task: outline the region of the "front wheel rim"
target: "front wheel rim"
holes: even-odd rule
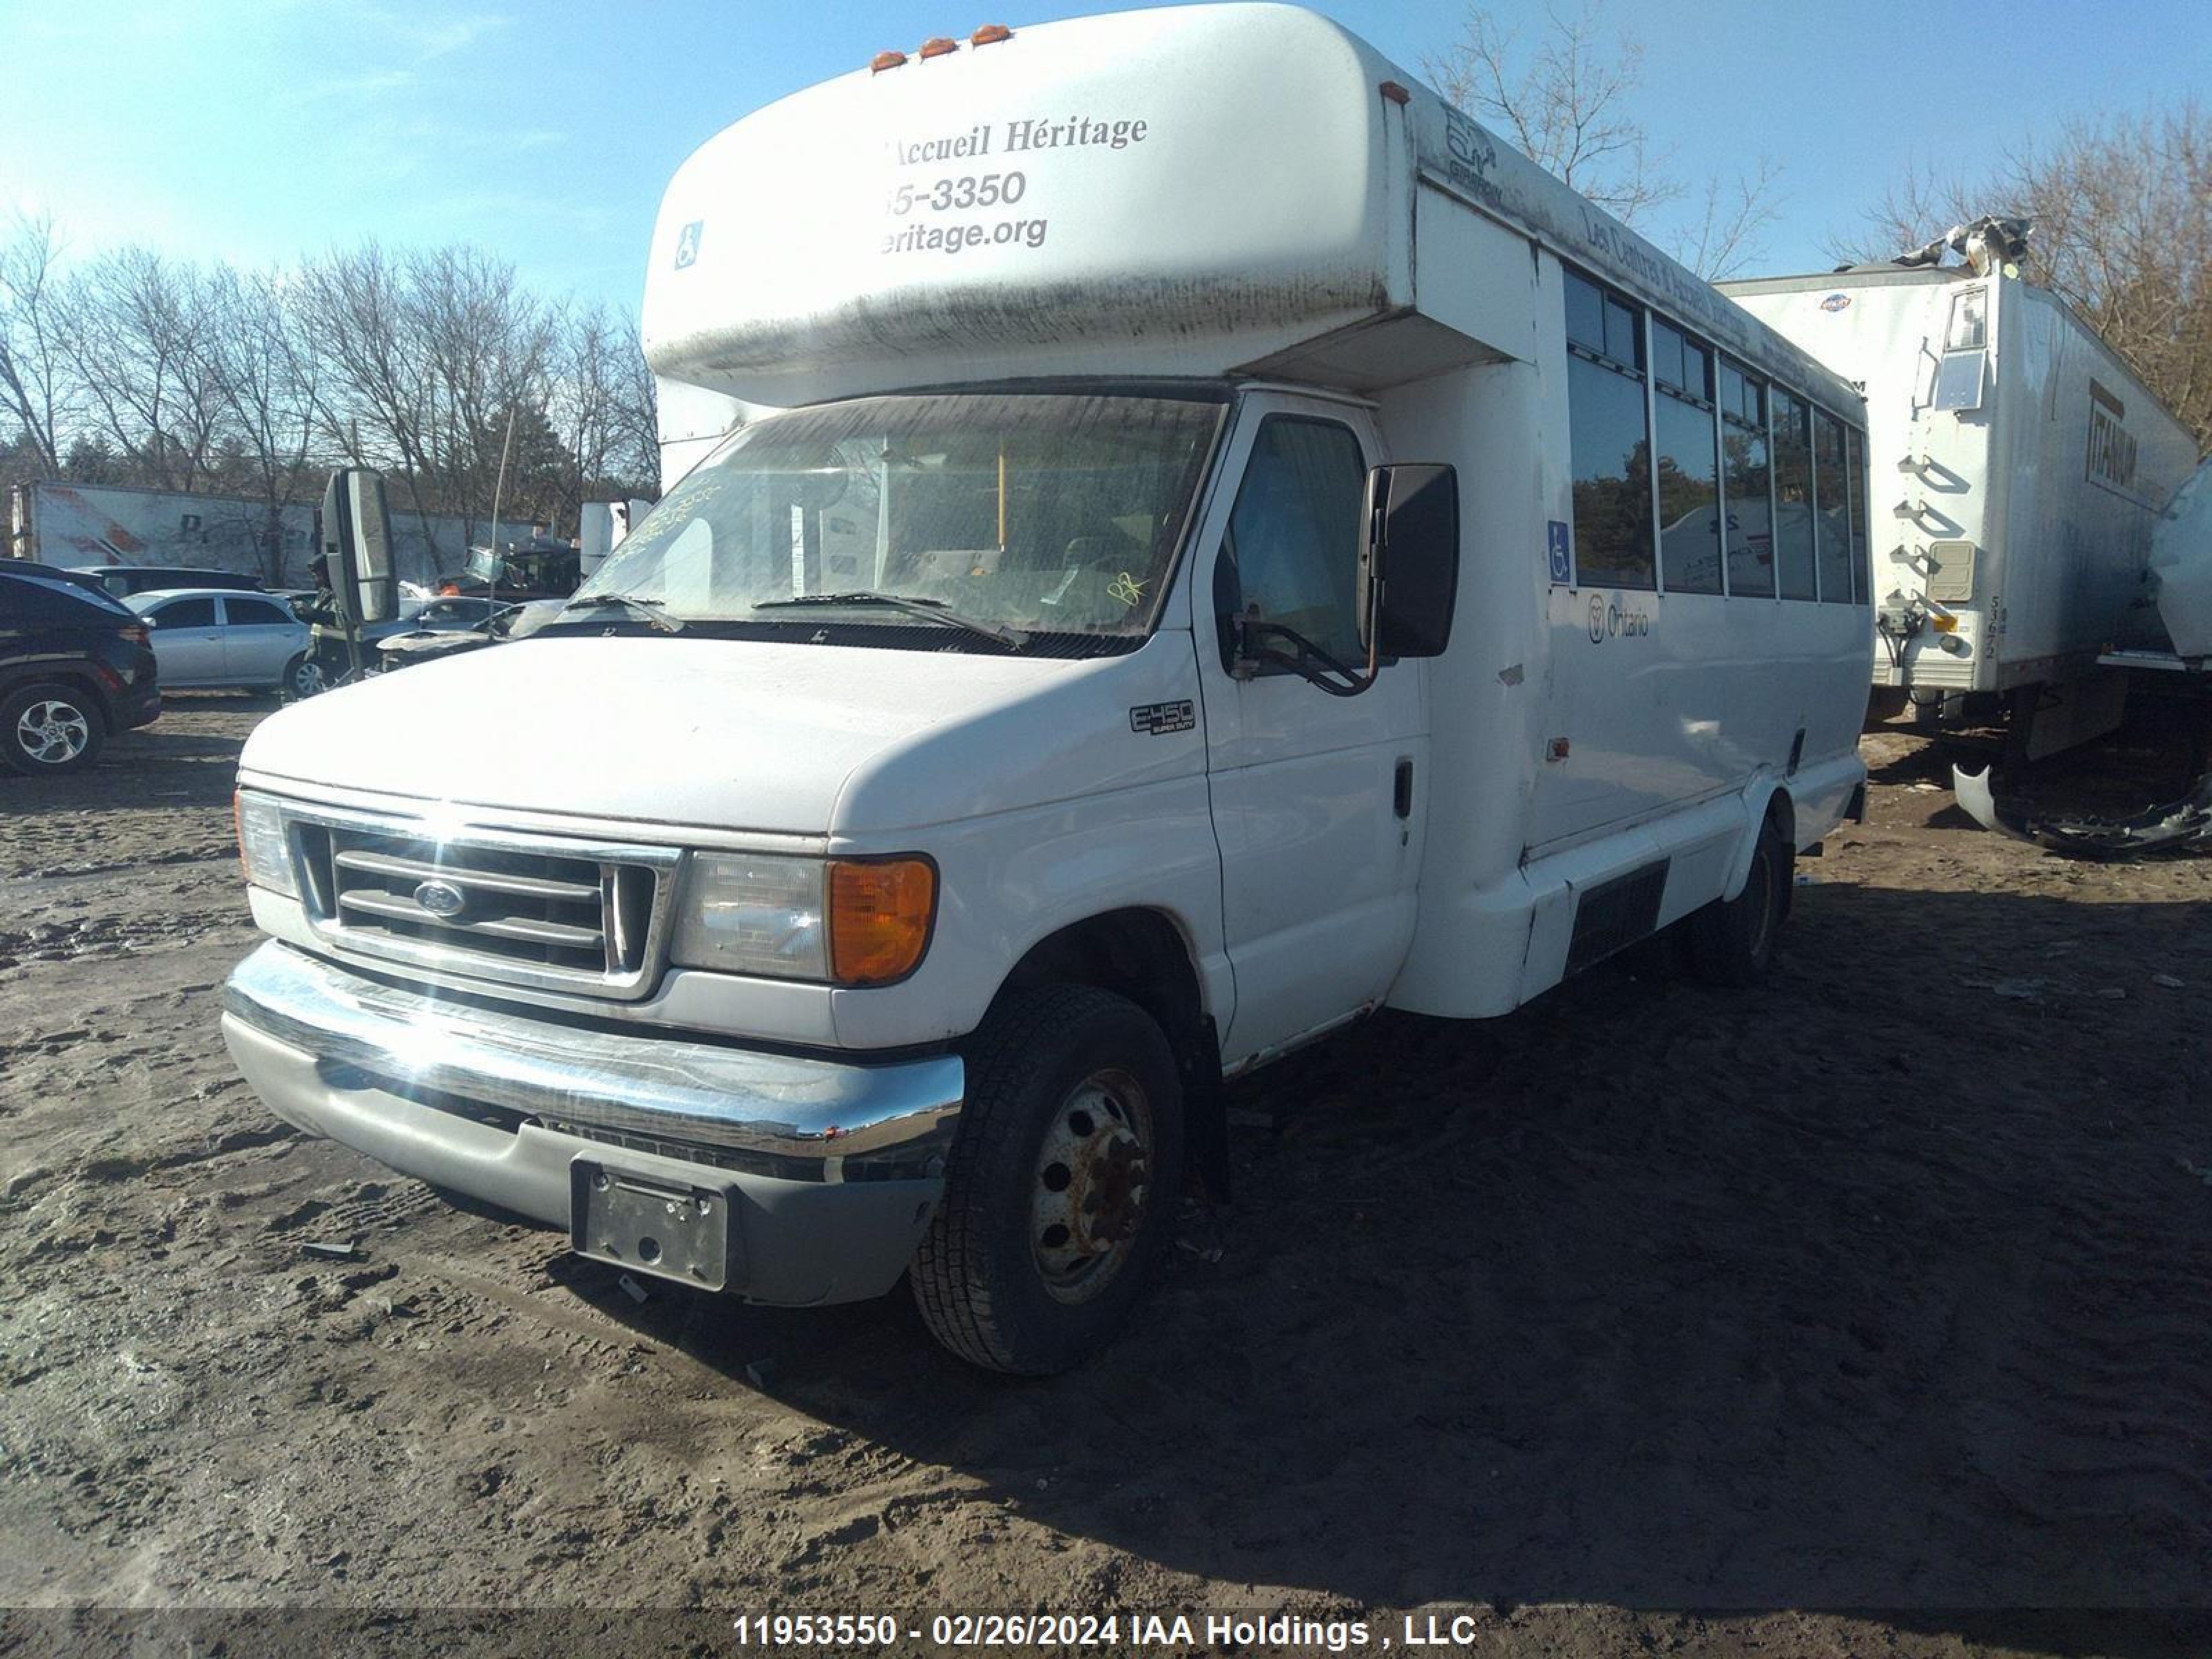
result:
[[[319,665],[312,661],[301,663],[293,672],[292,681],[294,692],[300,696],[309,696],[319,694],[324,688],[322,672]]]
[[[1060,1104],[1047,1127],[1032,1176],[1029,1219],[1032,1260],[1047,1291],[1059,1302],[1088,1302],[1122,1272],[1135,1250],[1149,1206],[1153,1134],[1152,1103],[1142,1085],[1128,1072],[1107,1067],[1085,1077]]]
[[[64,765],[80,757],[89,745],[91,736],[90,720],[81,709],[65,702],[46,700],[29,704],[19,718],[15,734],[19,749],[31,760],[43,765]]]

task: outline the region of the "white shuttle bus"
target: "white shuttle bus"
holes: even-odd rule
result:
[[[1117,15],[931,42],[761,109],[706,144],[670,185],[652,242],[644,320],[662,395],[667,493],[552,623],[528,640],[342,690],[266,720],[243,754],[238,820],[261,946],[228,981],[223,1025],[237,1062],[277,1114],[408,1173],[562,1229],[586,1256],[769,1304],[872,1297],[906,1275],[933,1331],[977,1364],[1037,1373],[1071,1364],[1117,1326],[1170,1238],[1184,1178],[1224,1170],[1221,1083],[1379,1008],[1498,1017],[1634,940],[1680,924],[1686,965],[1729,985],[1758,975],[1790,904],[1792,859],[1854,810],[1870,639],[1863,404],[1851,388],[1326,20],[1289,6],[1234,4]],[[449,740],[454,707],[532,710],[483,747]]]
[[[1871,678],[1888,714],[1911,706],[1923,724],[2004,718],[2016,758],[2033,758],[2102,734],[2120,720],[2126,676],[2097,669],[2098,656],[2116,644],[2158,643],[2148,552],[2157,516],[2197,459],[2190,432],[2060,297],[2023,279],[2008,256],[2007,222],[1984,221],[1951,234],[1969,259],[1966,264],[1884,263],[1826,274],[1723,283],[1736,301],[1865,390],[1875,489],[1874,559],[1878,621]]]

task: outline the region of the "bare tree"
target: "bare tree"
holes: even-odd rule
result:
[[[242,275],[225,266],[216,273],[213,289],[214,325],[210,342],[219,386],[239,456],[237,470],[256,505],[252,535],[268,580],[283,583],[284,511],[313,487],[308,464],[317,431],[318,364],[281,277],[274,273]]]
[[[658,446],[654,386],[634,325],[597,306],[565,315],[556,346],[549,414],[555,419],[566,462],[561,509],[563,521],[575,515],[586,499],[653,493],[657,490]]]
[[[1601,41],[1594,12],[1567,17],[1548,11],[1548,29],[1534,46],[1523,52],[1518,35],[1483,9],[1468,11],[1460,40],[1444,52],[1423,58],[1423,70],[1443,96],[1476,118],[1498,125],[1524,154],[1591,200],[1632,225],[1651,208],[1680,197],[1681,186],[1664,176],[1665,155],[1653,156],[1646,131],[1626,107],[1642,82],[1642,46],[1622,34],[1608,47]]]
[[[564,459],[562,506],[564,516],[578,511],[592,482],[605,476],[614,437],[614,374],[623,341],[603,306],[569,313],[561,319],[556,346],[548,412],[561,439]]]
[[[395,254],[373,244],[317,258],[287,273],[199,266],[131,247],[66,267],[52,224],[23,218],[0,232],[0,475],[242,495],[234,521],[254,544],[268,577],[282,580],[286,512],[319,487],[320,468],[339,459],[376,467],[391,476],[395,505],[461,518],[471,538],[490,517],[510,413],[515,437],[501,520],[573,530],[583,499],[651,489],[658,471],[653,388],[632,322],[601,307],[549,306],[498,257],[464,246]]]
[[[214,323],[211,281],[203,270],[135,246],[104,256],[70,280],[64,290],[63,343],[82,392],[88,424],[118,451],[150,486],[189,494],[206,488],[223,414],[223,401],[211,348]]]
[[[434,379],[412,320],[404,268],[372,241],[349,252],[333,253],[303,268],[297,283],[299,315],[320,358],[316,401],[319,420],[331,444],[350,462],[396,474],[414,512],[428,514],[435,454]]]
[[[1644,84],[1644,49],[1632,35],[1602,28],[1595,9],[1568,15],[1547,10],[1544,32],[1530,45],[1486,9],[1475,5],[1466,13],[1458,40],[1421,60],[1424,72],[1441,95],[1476,118],[1496,127],[1529,158],[1630,226],[1647,230],[1658,213],[1692,194],[1672,170],[1672,151],[1656,148],[1633,106]],[[1762,155],[1754,171],[1731,180],[1715,179],[1704,188],[1702,216],[1670,240],[1676,256],[1710,279],[1732,274],[1756,252],[1759,238],[1775,216],[1779,167]]]
[[[1857,226],[1826,237],[1824,250],[1840,265],[1886,259],[1923,245],[1948,228],[2000,208],[1990,205],[1974,206],[1977,189],[1958,174],[1939,173],[1930,165],[1915,160],[1863,215]]]
[[[494,508],[508,410],[542,410],[546,400],[548,366],[554,351],[554,325],[545,306],[521,288],[514,266],[478,249],[454,246],[414,256],[407,262],[408,318],[437,394],[433,404],[435,459],[448,510],[463,517],[465,532],[473,539],[477,522],[489,520]]]
[[[610,456],[610,481],[624,494],[652,497],[659,494],[660,460],[656,380],[646,360],[635,327],[624,326],[624,349],[616,366],[611,418],[612,432]]]
[[[2050,143],[2019,149],[1985,179],[1970,181],[1915,168],[1884,194],[1854,231],[1831,240],[1832,251],[1845,259],[1882,258],[1929,241],[1953,226],[1987,213],[2024,218],[2034,224],[2024,264],[2027,277],[2058,292],[2194,431],[2201,447],[2212,442],[2212,117],[2193,99],[2168,110],[2068,125]]]
[[[1733,180],[1709,179],[1704,188],[1702,216],[1676,240],[1676,258],[1709,282],[1718,282],[1740,274],[1759,251],[1762,237],[1779,213],[1774,188],[1781,173],[1778,165],[1762,154],[1753,173],[1738,175]]]
[[[64,345],[58,268],[61,250],[52,220],[18,216],[0,241],[0,416],[14,424],[35,466],[50,477],[63,469],[67,432],[73,414],[68,364]]]

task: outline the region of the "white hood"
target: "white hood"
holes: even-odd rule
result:
[[[475,806],[662,824],[819,836],[923,824],[1120,787],[1203,765],[1199,734],[1168,740],[1133,733],[1127,710],[1134,703],[1194,695],[1189,635],[1164,634],[1134,654],[1085,661],[665,636],[553,638],[516,642],[385,675],[290,708],[264,722],[245,747],[240,769],[258,777]]]

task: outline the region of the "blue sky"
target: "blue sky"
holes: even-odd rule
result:
[[[635,309],[651,221],[666,177],[696,144],[753,106],[929,35],[1112,8],[1054,0],[964,0],[969,10],[868,0],[547,3],[543,0],[380,6],[294,0],[206,0],[194,8],[103,0],[0,0],[0,204],[52,212],[80,253],[127,241],[258,264],[371,235],[398,246],[474,240],[511,258],[536,285]],[[1644,43],[1646,84],[1638,112],[1687,180],[1736,169],[1763,149],[1781,165],[1784,210],[1756,270],[1820,268],[1826,236],[1846,226],[1915,158],[1971,175],[2075,118],[2142,107],[2197,90],[2212,58],[2212,6],[2201,0],[1945,4],[1940,0],[1606,0],[1597,16]],[[1409,67],[1456,33],[1460,9],[1436,0],[1320,0],[1322,9]],[[1541,21],[1541,8],[1503,3],[1494,11]]]

